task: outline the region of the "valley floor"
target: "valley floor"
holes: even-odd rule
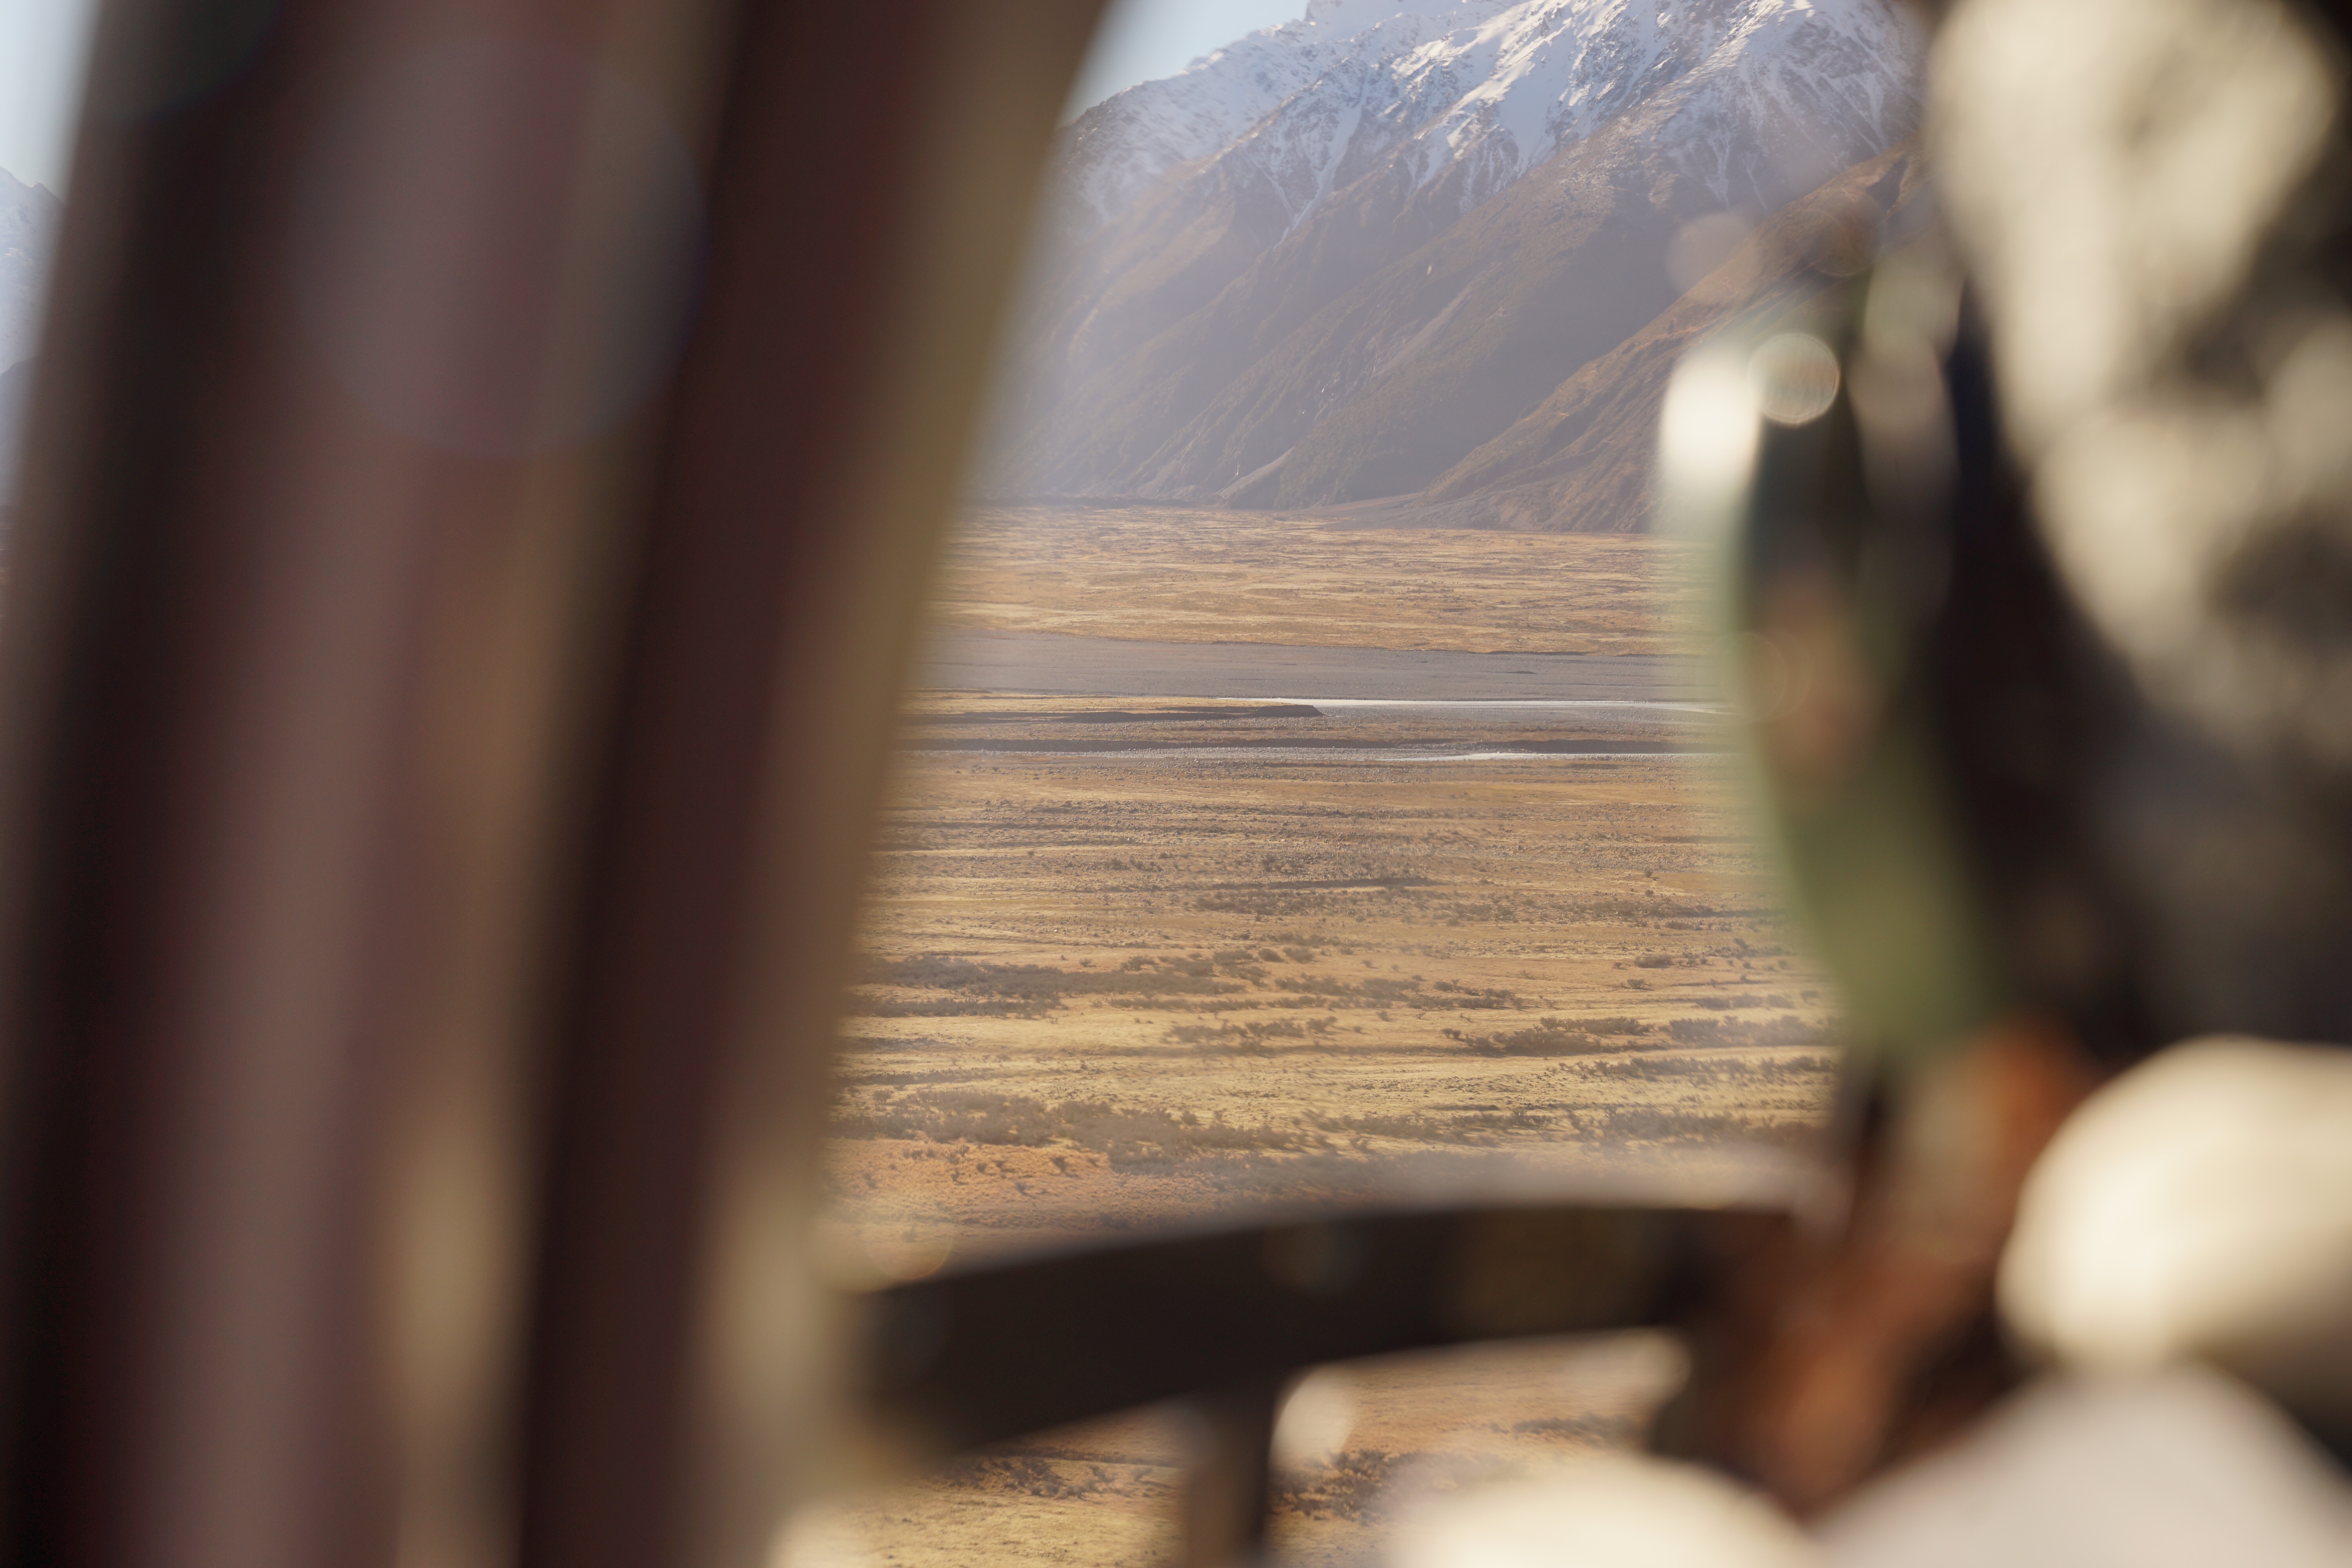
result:
[[[1705,651],[1694,630],[1707,612],[1711,563],[1701,547],[1650,536],[1325,527],[1306,517],[1141,506],[1097,509],[1034,505],[975,508],[959,531],[935,619],[940,627],[1165,641],[1254,643],[1323,647],[1686,656]]]
[[[1123,1236],[1226,1213],[1366,1202],[1508,1164],[1568,1184],[1706,1171],[1740,1144],[1790,1149],[1815,1136],[1835,1077],[1835,1005],[1780,921],[1767,866],[1740,808],[1732,736],[1678,672],[1671,700],[1592,707],[1433,700],[1406,682],[1392,707],[1227,702],[1096,690],[1107,661],[1065,634],[1074,696],[1047,674],[1021,694],[935,688],[917,693],[879,852],[835,1105],[827,1247],[845,1278],[906,1277],[996,1253]],[[1347,1415],[1291,1458],[1277,1489],[1277,1560],[1318,1563],[1365,1560],[1420,1497],[1622,1443],[1670,1382],[1656,1344],[1508,1346],[1345,1371]],[[1012,1446],[805,1521],[797,1559],[918,1564],[1166,1561],[1183,1456],[1181,1419],[1150,1413]],[[1318,552],[1344,547],[1364,602],[1433,574],[1409,535],[1362,535],[1374,548],[1256,521],[1238,576],[1304,575]],[[1052,514],[991,536],[999,557],[1059,560],[1070,582],[1107,569],[1097,552],[1137,538],[1127,521],[1064,532]],[[1007,581],[965,557],[940,618],[976,632],[1020,632]],[[1536,611],[1490,600],[1533,591],[1534,566],[1486,587],[1467,565],[1454,582],[1479,644],[1508,622],[1535,642]],[[1265,640],[1254,597],[1202,586],[1186,612],[1208,642]],[[1537,561],[1566,600],[1586,591],[1574,551],[1629,541],[1541,540]],[[1656,658],[1688,654],[1654,605],[1626,613]],[[1694,569],[1668,547],[1639,540],[1669,585]],[[1180,643],[1147,604],[1124,625]]]

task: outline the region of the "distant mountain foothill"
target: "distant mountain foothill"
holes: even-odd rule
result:
[[[1862,0],[1315,0],[1302,19],[1249,36],[1171,79],[1138,85],[1089,110],[1064,132],[1051,175],[1048,246],[1015,324],[1015,362],[981,484],[994,494],[1135,497],[1262,509],[1340,509],[1378,520],[1551,531],[1632,531],[1646,526],[1656,408],[1675,359],[1697,335],[1761,302],[1792,302],[1821,283],[1821,237],[1908,199],[1925,41],[1895,5]]]
[[[19,440],[23,430],[36,362],[27,358],[0,372],[0,523],[8,521],[7,509],[13,496]]]
[[[62,203],[42,184],[26,185],[0,169],[0,506],[5,506],[13,489],[16,452],[31,379],[39,323],[39,308],[46,281],[49,257],[62,214]]]

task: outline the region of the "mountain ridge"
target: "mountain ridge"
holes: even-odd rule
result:
[[[49,259],[64,209],[61,201],[42,184],[26,184],[0,168],[0,370],[30,357],[37,348],[38,313],[47,280]]]
[[[27,358],[0,371],[0,508],[7,508],[13,500],[22,437],[29,406],[31,390],[37,362]]]
[[[1824,250],[1841,246],[1855,227],[1902,226],[1925,187],[1916,138],[1840,174],[1774,215],[1726,260],[1641,331],[1565,381],[1541,404],[1397,510],[1421,525],[1570,531],[1632,531],[1647,522],[1654,497],[1655,430],[1669,381],[1684,353],[1734,321],[1793,315],[1843,276],[1838,263],[1824,264]]]
[[[1664,256],[1685,225],[1717,213],[1752,221],[1909,136],[1917,121],[1919,37],[1876,0],[1466,0],[1402,7],[1349,0],[1211,55],[1178,78],[1117,94],[1072,126],[1055,175],[1050,254],[1015,322],[1016,365],[993,437],[987,488],[998,493],[1118,493],[1247,506],[1318,507],[1423,489],[1526,416],[1566,380],[1640,330],[1677,298]],[[1318,72],[1212,154],[1168,159],[1119,139],[1156,97],[1221,105],[1224,122],[1201,110],[1187,134],[1234,122],[1305,75]],[[1086,183],[1113,163],[1138,179],[1113,202]]]
[[[50,258],[64,209],[58,198],[40,184],[26,184],[0,168],[0,505],[5,505],[13,489],[40,323]]]

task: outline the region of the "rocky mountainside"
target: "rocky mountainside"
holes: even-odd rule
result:
[[[1580,369],[1532,411],[1464,458],[1422,493],[1385,509],[1367,509],[1361,521],[1392,521],[1425,526],[1628,531],[1643,527],[1653,510],[1656,431],[1669,381],[1685,352],[1737,318],[1795,314],[1847,272],[1849,260],[1865,255],[1874,231],[1897,239],[1921,213],[1922,174],[1915,142],[1908,142],[1845,172],[1779,211],[1675,304],[1618,346]]]
[[[14,493],[19,458],[19,445],[27,411],[36,361],[26,359],[0,372],[0,507],[7,506]]]
[[[14,483],[16,450],[39,325],[38,314],[47,279],[48,258],[62,216],[62,203],[43,186],[24,184],[0,169],[0,505],[5,503]]]
[[[1047,243],[1017,329],[1017,365],[999,423],[990,489],[1025,493],[1129,494],[1293,508],[1413,494],[1433,484],[1675,302],[1682,289],[1668,253],[1700,223],[1738,230],[1908,136],[1918,114],[1919,37],[1879,0],[1318,0],[1301,20],[1254,35],[1170,79],[1132,89],[1089,110],[1064,134]]]
[[[49,255],[62,217],[62,203],[44,186],[22,184],[5,170],[0,170],[0,371],[31,356],[36,351],[39,304],[45,285]]]

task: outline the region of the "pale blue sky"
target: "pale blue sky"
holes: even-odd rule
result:
[[[1113,0],[1066,111],[1066,120],[1129,85],[1175,74],[1194,59],[1257,29],[1297,18],[1304,14],[1306,0]]]
[[[72,128],[82,82],[89,25],[95,9],[91,0],[0,0],[0,166],[25,184],[41,184],[62,195],[71,153]]]

